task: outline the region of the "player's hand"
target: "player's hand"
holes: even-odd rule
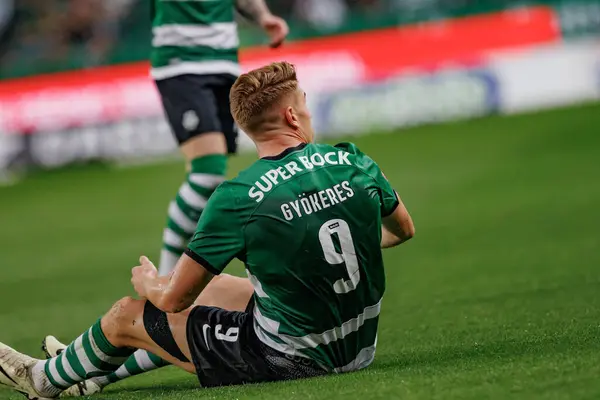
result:
[[[279,47],[285,40],[289,32],[289,27],[286,21],[281,18],[271,14],[269,14],[263,18],[260,22],[261,27],[270,39],[270,47],[275,48]]]
[[[158,271],[152,262],[145,256],[141,256],[139,261],[140,265],[133,268],[131,282],[136,292],[139,296],[143,298],[147,298],[147,290],[149,281],[155,280],[158,275]]]

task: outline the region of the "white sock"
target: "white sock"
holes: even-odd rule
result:
[[[53,385],[49,380],[46,374],[44,369],[45,361],[39,361],[33,366],[31,370],[31,374],[33,385],[38,394],[42,396],[51,398],[56,397],[60,394],[63,390]]]

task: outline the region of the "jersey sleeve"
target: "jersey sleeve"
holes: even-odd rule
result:
[[[384,217],[388,216],[393,213],[399,204],[398,198],[397,194],[375,161],[358,149],[356,145],[352,143],[341,143],[335,146],[335,147],[348,152],[354,155],[356,166],[367,175],[373,179],[380,197],[380,202],[381,216]]]
[[[216,275],[221,273],[231,260],[241,255],[245,248],[243,228],[246,220],[245,209],[239,206],[239,201],[228,184],[224,182],[212,195],[205,208],[200,219],[195,233],[191,240],[185,253],[212,273]]]

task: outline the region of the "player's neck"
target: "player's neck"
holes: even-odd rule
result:
[[[257,141],[255,142],[259,158],[272,157],[279,155],[289,148],[292,148],[308,142],[299,135],[295,133],[291,134],[286,132],[282,133],[271,132],[266,140],[262,141]]]

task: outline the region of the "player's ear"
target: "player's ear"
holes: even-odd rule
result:
[[[300,127],[300,123],[296,114],[292,106],[288,106],[285,111],[285,116],[287,124],[294,129],[298,129]]]

